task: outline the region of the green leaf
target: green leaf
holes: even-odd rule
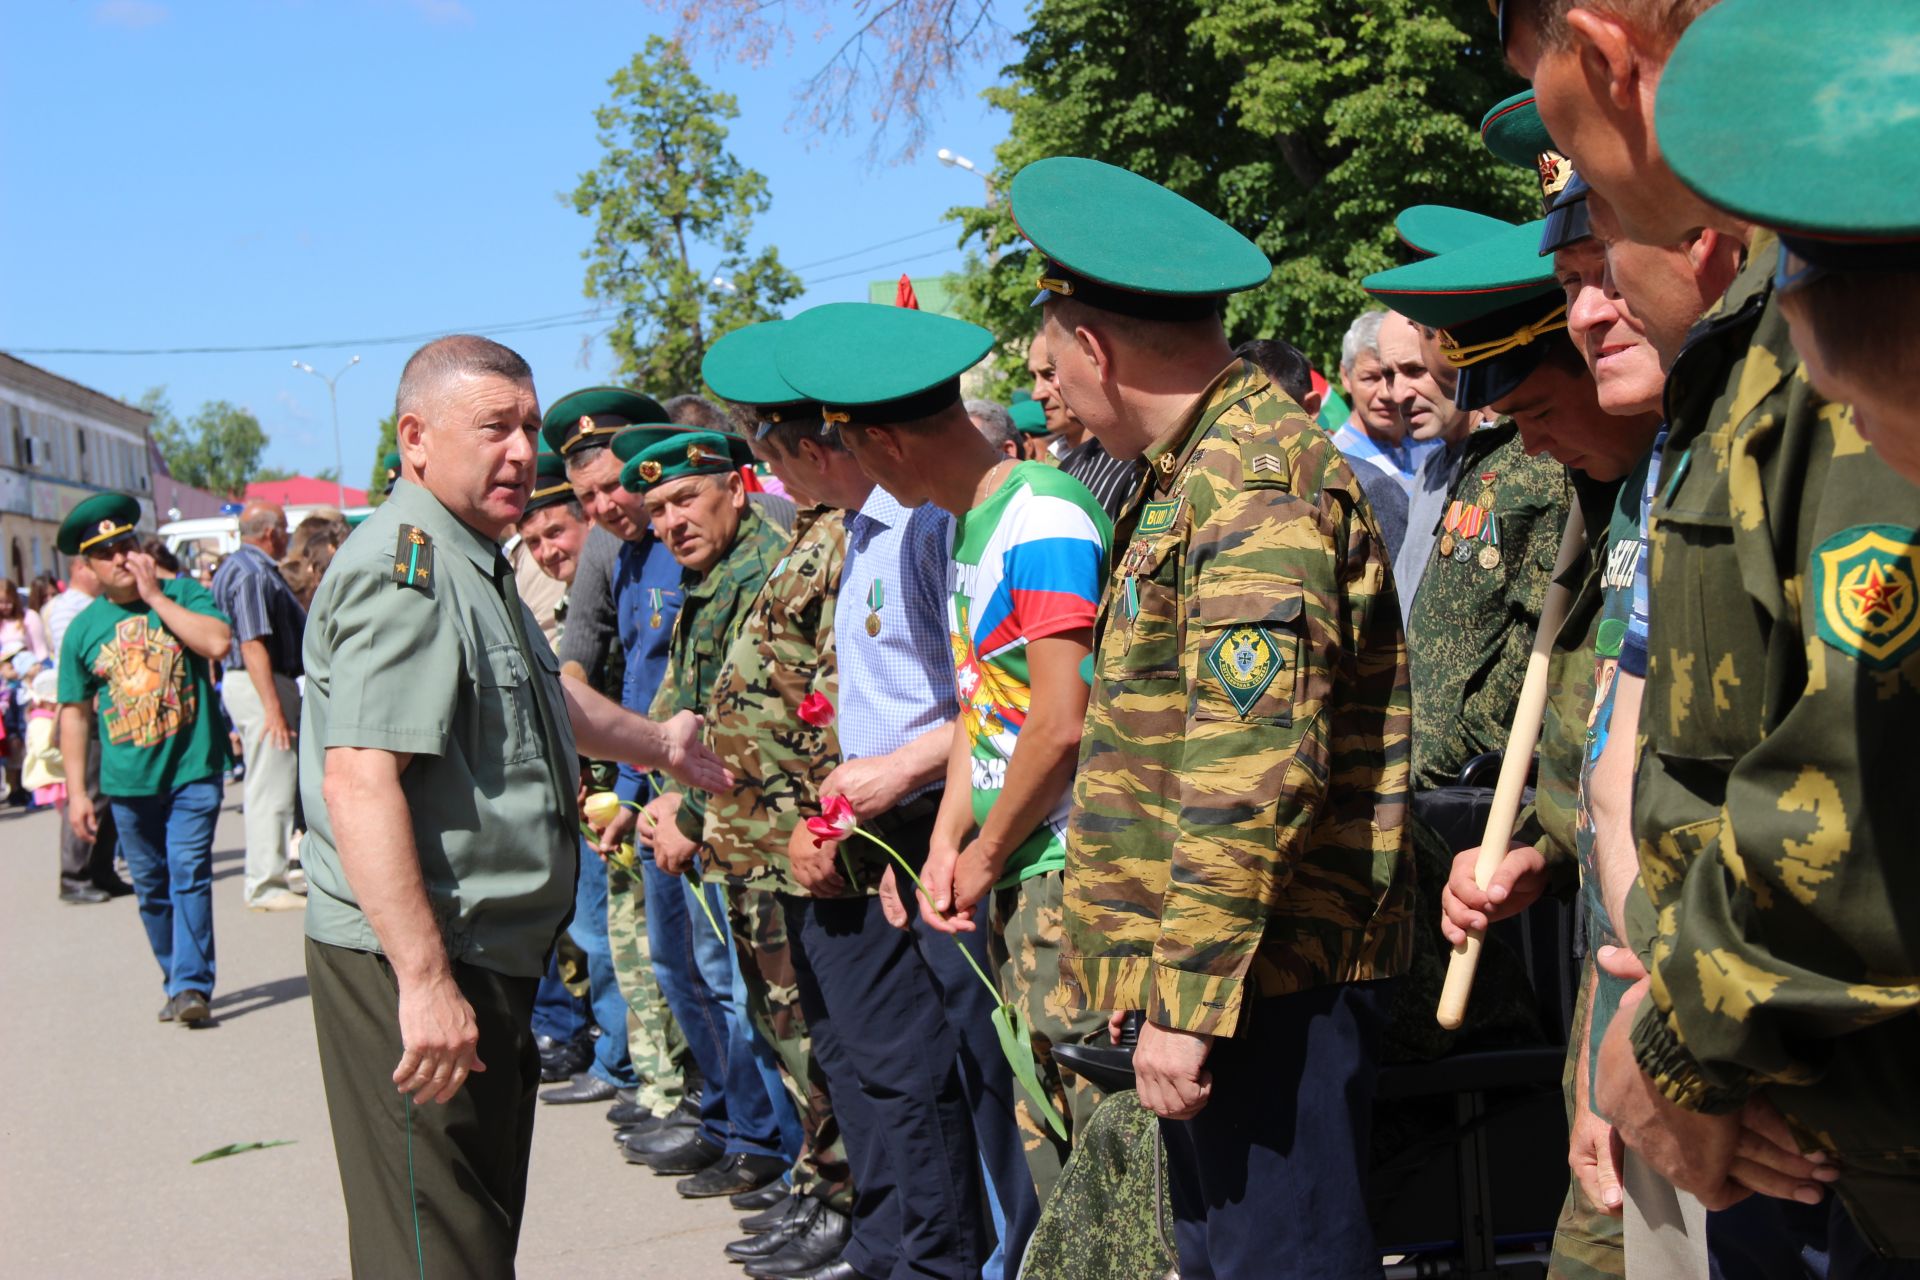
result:
[[[250,1151],[292,1144],[298,1140],[273,1140],[236,1143],[214,1149],[195,1158],[190,1162],[196,1165]]]
[[[1034,1107],[1045,1119],[1056,1135],[1064,1141],[1068,1137],[1065,1124],[1043,1088],[1033,1054],[1031,1030],[1021,1010],[1011,1003],[1003,1002],[995,1009],[992,1018],[1000,1043],[1000,1047],[1021,1087]]]

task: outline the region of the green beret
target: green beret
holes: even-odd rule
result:
[[[55,543],[61,553],[70,556],[101,554],[122,543],[132,540],[141,515],[139,504],[133,497],[119,493],[99,493],[91,496],[78,503],[60,523]]]
[[[1431,256],[1462,248],[1512,228],[1513,224],[1494,217],[1444,205],[1422,204],[1403,210],[1395,220],[1395,231],[1407,246],[1423,256]]]
[[[658,423],[667,420],[667,412],[649,396],[627,389],[614,387],[593,387],[569,393],[553,403],[542,418],[542,435],[548,447],[563,456],[602,443],[621,428],[634,423]]]
[[[523,512],[523,518],[547,507],[576,500],[576,495],[567,477],[564,457],[556,452],[544,448],[537,458],[535,483]]]
[[[627,462],[621,473],[621,483],[628,491],[643,493],[661,484],[690,476],[731,474],[741,466],[733,454],[728,437],[721,433],[708,431],[688,431],[672,437],[653,440]]]
[[[1812,264],[1836,270],[1914,270],[1920,261],[1920,65],[1911,54],[1920,36],[1920,8],[1910,0],[1857,0],[1843,4],[1816,4],[1803,0],[1725,0],[1696,18],[1674,49],[1662,74],[1655,111],[1659,149],[1677,176],[1707,200],[1745,219],[1780,230],[1786,247]]]
[[[1030,398],[1025,400],[1017,400],[1009,408],[1009,415],[1014,425],[1023,435],[1047,435],[1046,415],[1044,407]]]
[[[781,324],[777,330],[776,361],[780,376],[803,394],[820,403],[827,421],[882,425],[925,418],[959,402],[958,376],[978,363],[994,345],[992,335],[982,327],[927,311],[873,303],[846,302],[818,305]]]
[[[383,456],[381,467],[384,474],[386,483],[383,492],[390,495],[400,475],[402,468],[402,458],[398,452],[390,452]]]
[[[1049,259],[1040,280],[1040,303],[1050,296],[1068,296],[1096,307],[1150,319],[1195,319],[1217,311],[1226,295],[1264,284],[1273,270],[1269,259],[1253,242],[1214,215],[1159,184],[1121,168],[1086,158],[1055,157],[1032,162],[1015,175],[1010,186],[1010,208],[1017,229]]]
[[[754,408],[762,418],[754,438],[763,439],[772,426],[785,422],[802,422],[824,427],[821,405],[801,394],[779,374],[774,352],[780,320],[747,326],[723,336],[708,349],[701,364],[704,382],[722,399]]]
[[[1552,260],[1538,254],[1544,219],[1514,227],[1472,245],[1365,278],[1363,288],[1405,316],[1442,332],[1442,350],[1460,372],[1455,402],[1465,408],[1481,408],[1506,396],[1531,374],[1551,345],[1539,340],[1565,328],[1565,301],[1554,279]]]

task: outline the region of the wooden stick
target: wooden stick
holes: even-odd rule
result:
[[[1484,890],[1506,854],[1542,725],[1553,646],[1571,605],[1571,593],[1561,582],[1577,561],[1584,547],[1584,518],[1576,499],[1572,504],[1529,658],[1475,867],[1475,882]],[[1448,1030],[1458,1029],[1463,1020],[1483,941],[1483,931],[1471,930],[1465,941],[1453,949],[1436,1014],[1439,1025]]]

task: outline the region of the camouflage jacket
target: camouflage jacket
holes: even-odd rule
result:
[[[787,529],[775,524],[750,504],[744,513],[733,543],[721,560],[703,575],[683,570],[682,602],[671,634],[668,667],[648,713],[653,720],[664,720],[685,709],[705,713],[731,640],[749,604],[764,586],[787,543]],[[678,822],[683,833],[696,842],[703,838],[707,793],[687,789],[679,783],[662,779],[659,789],[683,795]]]
[[[1408,629],[1413,714],[1412,771],[1416,790],[1456,785],[1461,768],[1476,755],[1503,751],[1568,511],[1569,489],[1565,468],[1548,457],[1528,458],[1514,423],[1504,420],[1467,436],[1437,538],[1411,608]]]
[[[1246,999],[1400,973],[1409,962],[1412,859],[1407,836],[1409,698],[1404,645],[1384,547],[1353,473],[1323,431],[1252,365],[1236,360],[1194,406],[1189,423],[1147,454],[1151,477],[1116,522],[1111,576],[1096,625],[1092,688],[1068,834],[1062,979],[1088,1008],[1145,1010],[1155,1022],[1186,1030],[1232,1036],[1242,1025]]]
[[[1867,1236],[1920,1248],[1911,1206],[1920,1194],[1920,1096],[1911,1077],[1920,1049],[1920,929],[1913,842],[1920,825],[1920,749],[1913,732],[1920,719],[1920,493],[1869,450],[1846,407],[1824,402],[1808,383],[1771,290],[1774,238],[1758,235],[1734,284],[1675,361],[1666,389],[1670,431],[1651,525],[1649,665],[1641,725],[1647,740],[1637,781],[1634,822],[1647,905],[1629,920],[1636,945],[1650,932],[1651,995],[1633,1024],[1637,1060],[1670,1099],[1695,1111],[1729,1112],[1761,1085],[1801,1136],[1839,1156],[1839,1191]]]
[[[819,813],[820,786],[840,758],[834,726],[816,727],[800,719],[796,710],[811,691],[838,703],[833,614],[846,547],[844,512],[814,507],[798,515],[793,541],[743,616],[712,689],[706,740],[737,780],[732,792],[709,796],[704,827],[704,860],[732,881],[795,895],[806,893],[791,877],[787,856],[788,839],[800,819]]]

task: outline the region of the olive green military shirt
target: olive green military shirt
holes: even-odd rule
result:
[[[649,715],[660,722],[685,709],[707,715],[712,692],[740,620],[768,580],[789,539],[788,527],[773,522],[750,503],[745,509],[733,541],[724,556],[704,574],[683,569],[682,604],[673,625],[667,670],[656,693]],[[707,795],[666,779],[660,789],[683,795],[676,822],[683,834],[698,844],[704,837]]]
[[[1504,750],[1570,503],[1566,468],[1549,457],[1528,457],[1516,425],[1505,419],[1467,436],[1441,523],[1408,620],[1413,720],[1412,757],[1414,788],[1422,790],[1457,785],[1460,770],[1477,755]]]
[[[799,717],[800,705],[812,692],[837,705],[838,685],[833,613],[846,551],[845,512],[815,507],[798,514],[794,538],[745,612],[713,686],[708,719],[708,743],[736,779],[733,790],[708,797],[704,833],[706,859],[731,881],[802,897],[809,894],[791,875],[787,844],[800,819],[820,813],[821,785],[841,759],[833,722],[815,725]],[[851,858],[866,841],[854,841],[842,849]],[[845,893],[858,894],[861,887],[850,884]]]
[[[315,595],[304,638],[306,685],[299,742],[301,787],[309,830],[301,849],[309,881],[306,935],[320,943],[377,953],[382,949],[343,871],[323,790],[326,751],[334,746],[377,749],[413,757],[400,777],[430,906],[439,922],[449,959],[514,976],[537,977],[574,900],[578,835],[572,820],[578,765],[553,651],[524,603],[511,615],[498,583],[512,572],[496,544],[453,516],[426,488],[401,480],[388,500],[341,546]],[[424,535],[425,543],[410,542],[407,525]]]
[[[1410,961],[1412,854],[1407,836],[1409,700],[1406,655],[1385,546],[1352,471],[1324,432],[1253,365],[1237,359],[1191,407],[1186,422],[1148,454],[1149,478],[1116,522],[1110,579],[1096,623],[1089,709],[1069,820],[1062,981],[1084,1008],[1145,1011],[1158,1024],[1200,1033],[1235,1035],[1252,999],[1401,973]]]
[[[1634,798],[1643,910],[1629,912],[1630,940],[1650,948],[1650,995],[1633,1023],[1637,1061],[1671,1101],[1703,1113],[1731,1112],[1758,1089],[1786,1116],[1803,1142],[1837,1157],[1839,1194],[1869,1240],[1920,1255],[1920,1094],[1912,1079],[1920,1051],[1920,887],[1913,841],[1920,826],[1920,598],[1920,492],[1868,448],[1847,408],[1824,401],[1807,380],[1772,292],[1775,240],[1757,235],[1737,280],[1675,361],[1666,392],[1671,428],[1650,526],[1649,664],[1640,724],[1646,739]]]

